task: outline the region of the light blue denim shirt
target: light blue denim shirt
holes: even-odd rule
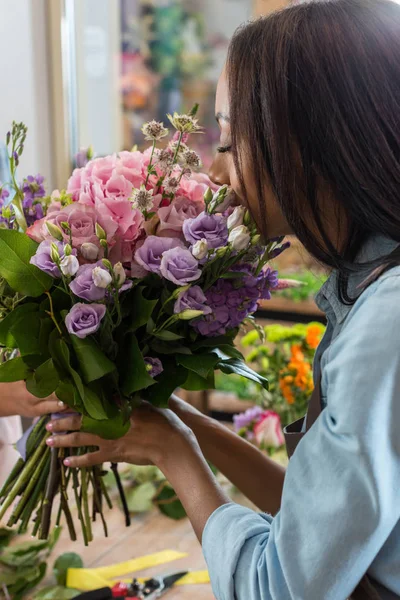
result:
[[[208,520],[203,536],[203,546],[216,600],[346,600],[366,572],[386,588],[379,591],[383,600],[400,599],[400,266],[390,270],[364,291],[353,306],[345,306],[338,298],[336,273],[332,275],[319,293],[318,303],[328,317],[328,330],[319,348],[316,364],[321,361],[323,402],[325,409],[298,446],[287,470],[280,512],[275,517],[257,513],[233,503],[222,506]],[[366,244],[360,260],[367,261],[390,252],[397,244],[384,238],[375,237]],[[350,292],[362,281],[358,273],[350,278]]]

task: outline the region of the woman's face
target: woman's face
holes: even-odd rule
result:
[[[264,192],[264,201],[266,205],[266,223],[263,224],[257,196],[257,191],[252,170],[250,164],[243,164],[243,174],[246,191],[246,198],[243,194],[231,151],[231,130],[235,125],[229,119],[229,96],[226,75],[223,71],[218,84],[216,98],[216,116],[220,129],[220,144],[210,170],[210,176],[214,183],[221,185],[226,184],[232,188],[241,204],[249,208],[252,215],[256,222],[260,232],[265,232],[268,239],[291,234],[290,228],[281,211],[273,192],[269,181],[265,181]]]

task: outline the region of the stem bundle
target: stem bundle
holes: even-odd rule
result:
[[[31,523],[33,524],[32,535],[47,539],[51,530],[53,509],[55,500],[58,494],[60,501],[56,524],[58,525],[62,516],[65,518],[71,539],[75,541],[77,537],[75,525],[69,502],[69,491],[73,494],[85,546],[93,539],[92,524],[98,514],[102,522],[105,536],[109,535],[103,509],[104,503],[111,508],[111,501],[103,477],[105,473],[100,466],[80,470],[66,467],[63,462],[65,458],[79,452],[86,452],[91,449],[71,450],[51,448],[47,446],[46,441],[50,434],[45,429],[47,419],[40,419],[33,429],[26,445],[26,460],[19,459],[0,491],[0,519],[2,519],[15,500],[17,500],[7,522],[8,527],[18,526],[18,533],[26,533]],[[125,514],[126,525],[130,525],[130,518],[122,485],[116,466],[112,465]],[[88,505],[92,496],[92,516]]]

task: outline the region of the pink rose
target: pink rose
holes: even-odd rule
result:
[[[183,197],[178,197],[168,206],[159,209],[157,213],[160,221],[157,231],[157,235],[163,237],[176,237],[184,239],[182,231],[183,223],[186,219],[197,217],[202,211],[203,207],[201,202],[195,202]]]
[[[202,173],[193,173],[189,180],[184,178],[181,180],[179,194],[188,197],[190,200],[203,203],[204,195],[209,186],[213,191],[217,191],[219,187],[212,183],[208,176]]]
[[[272,448],[278,448],[284,444],[284,438],[281,426],[281,421],[279,415],[273,411],[268,410],[263,413],[260,419],[254,427],[254,433],[256,442],[260,446]]]
[[[47,229],[46,222],[50,222],[56,225],[63,231],[63,235],[65,242],[69,242],[69,235],[64,232],[62,228],[62,222],[68,222],[71,229],[73,246],[77,248],[83,244],[88,242],[93,243],[99,246],[99,241],[96,235],[95,228],[97,221],[102,226],[106,233],[109,243],[113,243],[113,239],[118,226],[116,222],[106,216],[103,219],[99,217],[93,207],[78,203],[74,203],[67,206],[61,210],[53,210],[44,218],[36,222],[27,230],[27,234],[33,239],[38,242],[48,239],[52,237]]]

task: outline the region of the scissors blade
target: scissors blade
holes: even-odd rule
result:
[[[161,593],[167,592],[173,585],[188,574],[188,571],[185,571],[177,573],[162,578],[163,587],[162,588]]]

